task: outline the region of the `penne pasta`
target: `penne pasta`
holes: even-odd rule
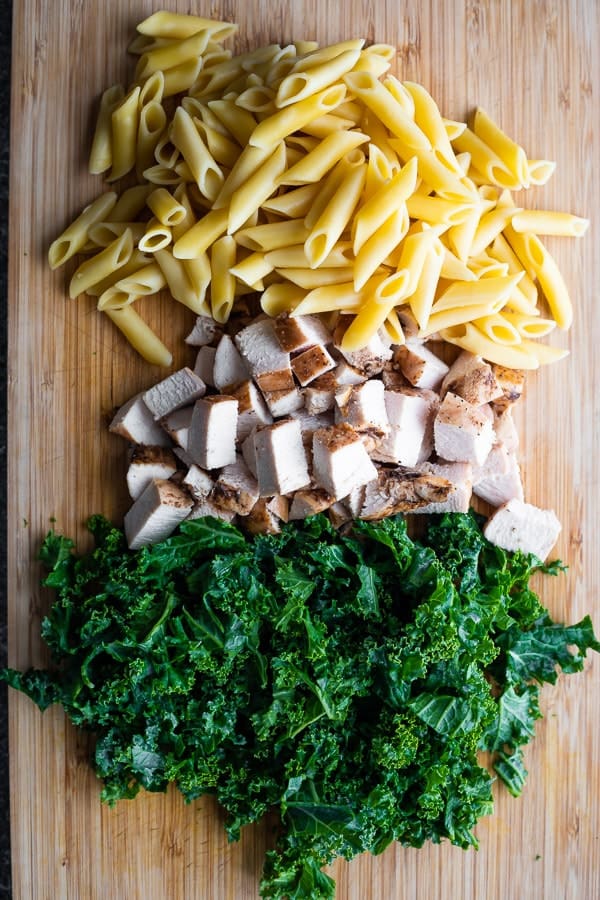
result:
[[[439,333],[441,338],[489,361],[505,367],[530,370],[539,368],[540,363],[538,358],[531,353],[530,347],[523,342],[514,346],[501,345],[490,339],[471,323],[464,324],[444,329]]]
[[[139,121],[139,101],[140,87],[136,86],[130,91],[113,111],[111,115],[112,150],[112,164],[108,181],[118,180],[130,171],[135,168],[136,160],[137,137]]]
[[[431,145],[425,134],[421,130],[407,114],[401,105],[375,76],[369,73],[354,72],[344,76],[344,80],[349,90],[367,106],[395,136],[402,139],[403,143],[413,151],[417,149],[430,150]]]
[[[69,259],[81,251],[88,241],[89,228],[94,224],[107,218],[117,201],[117,194],[111,191],[103,194],[86,207],[82,212],[51,244],[48,253],[48,261],[51,268],[55,269],[63,264]]]
[[[175,41],[164,46],[155,47],[144,52],[139,59],[135,74],[136,81],[142,81],[158,70],[165,71],[192,60],[197,60],[206,48],[209,35],[208,30],[203,29],[182,40]]]
[[[73,299],[107,276],[127,263],[133,253],[133,241],[130,229],[126,229],[122,235],[118,237],[104,249],[90,259],[85,261],[77,268],[70,281],[69,288],[69,295]]]
[[[563,277],[554,259],[538,237],[532,233],[518,234],[509,226],[504,232],[513,250],[528,273],[537,279],[550,308],[552,314],[559,328],[567,330],[572,323],[573,311],[569,293]]]
[[[153,165],[157,145],[166,128],[167,120],[166,114],[160,102],[153,100],[143,105],[140,111],[138,129],[136,141],[136,162],[135,167],[138,180],[144,180],[144,171]]]
[[[475,112],[473,123],[473,132],[479,138],[493,151],[506,167],[515,177],[521,187],[529,187],[529,171],[527,159],[525,152],[517,143],[508,137],[482,108],[478,107]]]
[[[583,236],[589,226],[590,220],[566,213],[543,210],[525,210],[515,209],[510,221],[511,225],[515,232],[520,233],[531,232],[538,235],[551,235],[577,237]]]
[[[138,24],[137,31],[141,34],[146,36],[184,39],[193,35],[199,31],[207,31],[212,40],[221,41],[237,32],[238,26],[232,23],[186,14],[181,14],[162,10],[153,14]]]
[[[255,251],[233,265],[231,269],[231,274],[240,281],[251,287],[258,283],[267,275],[273,271],[273,265],[267,261],[265,253],[260,251]]]
[[[271,285],[265,289],[261,296],[261,307],[264,313],[270,316],[276,316],[284,312],[293,312],[303,300],[306,295],[306,291],[294,284],[289,283],[276,283]]]
[[[211,245],[216,239],[227,231],[228,211],[224,209],[213,209],[201,218],[177,240],[173,247],[173,255],[179,259],[191,259],[201,256]]]
[[[279,185],[296,186],[319,181],[325,176],[342,157],[368,140],[367,136],[359,132],[353,131],[338,131],[329,135],[322,140],[296,164],[282,173],[278,181]]]
[[[336,82],[344,75],[352,70],[360,55],[360,50],[352,49],[341,53],[322,63],[301,71],[294,69],[284,78],[278,88],[275,98],[275,106],[280,109],[303,100],[327,88]]]
[[[88,169],[91,174],[100,174],[110,169],[113,161],[112,148],[113,144],[112,125],[112,114],[124,99],[124,91],[121,85],[114,85],[106,90],[102,95],[89,157]]]
[[[236,241],[229,235],[225,235],[215,241],[212,247],[210,260],[212,277],[211,284],[211,310],[212,316],[218,323],[225,323],[229,317],[235,298],[235,276],[230,272],[236,261]]]
[[[402,207],[406,208],[406,202],[414,190],[417,174],[417,161],[414,156],[388,183],[384,183],[379,190],[374,193],[366,203],[361,206],[353,220],[352,229],[353,248],[356,256],[367,241],[395,211]]]
[[[161,223],[157,218],[154,217],[147,223],[144,235],[138,241],[138,247],[142,252],[153,253],[166,247],[172,242],[172,235],[170,227]]]
[[[359,201],[366,177],[366,164],[359,168],[351,169],[341,182],[338,189],[333,195],[312,228],[304,244],[306,256],[312,269],[320,266],[327,257],[349,223],[353,212]]]
[[[435,240],[428,249],[418,280],[413,292],[408,297],[408,302],[419,328],[425,329],[431,312],[439,282],[444,258],[444,250],[439,240]]]
[[[239,187],[232,193],[230,201],[227,232],[231,234],[239,230],[259,208],[264,201],[273,194],[278,177],[283,171],[285,164],[285,144],[281,142],[263,164]]]
[[[278,111],[258,124],[250,136],[249,144],[254,147],[265,149],[274,147],[280,141],[301,128],[312,120],[332,111],[345,98],[346,88],[341,84],[329,86],[323,90]]]
[[[405,203],[400,208],[393,212],[383,223],[366,241],[361,247],[355,259],[354,285],[357,290],[364,286],[367,281],[386,258],[400,243],[408,230],[409,220]]]
[[[176,200],[170,192],[163,188],[157,188],[147,197],[147,205],[161,224],[171,227],[182,223],[187,214],[186,208]]]
[[[172,354],[153,331],[143,320],[130,304],[118,309],[106,309],[105,313],[123,334],[132,347],[145,359],[152,364],[166,367],[172,364]]]
[[[309,233],[303,221],[294,219],[285,222],[254,226],[243,229],[236,233],[236,241],[242,246],[251,250],[268,252],[282,248],[287,248],[304,242]]]
[[[180,106],[175,112],[170,131],[170,139],[180,152],[183,158],[189,167],[193,177],[201,193],[210,200],[214,201],[218,195],[224,182],[224,177],[221,169],[214,159],[195,126],[192,117]]]

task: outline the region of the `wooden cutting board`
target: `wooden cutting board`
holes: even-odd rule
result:
[[[526,495],[530,501],[556,510],[564,526],[556,551],[570,566],[567,576],[543,581],[543,597],[556,619],[576,621],[589,611],[600,629],[599,463],[600,217],[599,4],[593,0],[453,0],[317,3],[312,0],[230,0],[226,3],[198,0],[192,12],[239,21],[238,48],[305,38],[324,43],[357,36],[398,45],[398,74],[428,86],[446,116],[462,119],[479,103],[524,145],[531,157],[557,160],[557,172],[548,186],[528,193],[524,205],[568,210],[593,218],[585,238],[547,240],[570,286],[575,306],[575,327],[555,342],[571,349],[571,358],[530,376],[519,420]],[[19,668],[48,662],[39,637],[40,622],[51,598],[38,587],[37,549],[51,522],[86,546],[85,518],[94,511],[119,519],[126,508],[123,444],[105,431],[109,412],[134,392],[158,380],[161,372],[140,362],[89,301],[68,301],[64,269],[52,274],[46,264],[47,245],[103,186],[85,172],[96,100],[105,86],[128,77],[133,67],[125,52],[136,23],[161,5],[147,0],[56,0],[52,4],[23,0],[15,5],[13,67],[10,221],[9,488],[9,600],[10,664]],[[186,806],[178,794],[143,796],[110,809],[99,804],[99,786],[88,766],[88,744],[55,708],[41,715],[26,698],[10,694],[11,824],[15,900],[246,900],[256,897],[263,853],[272,836],[267,826],[247,829],[239,845],[227,846],[220,813],[209,799]],[[589,659],[584,672],[543,690],[544,719],[526,756],[530,776],[522,798],[516,801],[497,785],[495,815],[479,824],[480,851],[467,853],[445,845],[416,851],[392,847],[377,859],[363,858],[334,866],[340,900],[594,900],[600,896],[600,720],[598,716],[600,658]],[[190,359],[179,345],[194,316],[181,308],[159,304],[147,313],[174,352],[177,365]],[[189,13],[190,3],[164,1],[172,9]]]

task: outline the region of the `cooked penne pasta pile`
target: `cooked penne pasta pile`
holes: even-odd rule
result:
[[[222,43],[236,32],[235,24],[161,11],[141,22],[129,50],[138,57],[132,86],[111,85],[102,95],[88,168],[121,188],[104,192],[52,243],[48,255],[52,269],[81,253],[85,257],[70,279],[70,295],[90,294],[141,355],[154,364],[170,365],[171,353],[137,313],[136,302],[167,289],[174,300],[223,324],[242,296],[258,293],[264,314],[345,314],[351,318],[342,342],[346,350],[360,350],[383,328],[397,345],[406,334],[445,340],[499,365],[528,370],[563,357],[567,351],[540,342],[553,328],[569,329],[573,310],[566,283],[540,235],[581,236],[589,221],[564,212],[524,209],[512,195],[549,180],[555,164],[531,158],[479,108],[471,125],[445,119],[425,87],[391,75],[395,48],[358,39],[324,47],[303,40],[283,47],[275,44],[234,56]]]

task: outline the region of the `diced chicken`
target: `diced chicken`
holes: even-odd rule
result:
[[[437,463],[423,462],[416,467],[419,471],[445,479],[450,483],[451,489],[446,499],[438,502],[434,501],[413,511],[420,514],[435,514],[449,512],[458,512],[465,513],[469,511],[472,495],[472,467],[470,463],[456,462]]]
[[[275,333],[281,349],[289,353],[298,353],[316,345],[326,345],[332,341],[332,336],[318,317],[309,315],[301,316],[291,316],[285,312],[275,318],[274,325]]]
[[[352,515],[345,505],[341,501],[337,501],[331,505],[328,510],[329,519],[334,528],[338,529],[352,520]]]
[[[214,384],[217,390],[231,392],[226,389],[243,382],[249,379],[249,370],[230,335],[224,334],[217,345],[214,362],[213,373]]]
[[[514,498],[523,501],[524,495],[519,465],[515,455],[509,452],[503,444],[496,444],[489,453],[485,463],[474,472],[473,485],[473,492],[480,498],[494,506],[499,506]]]
[[[256,452],[254,442],[254,438],[258,427],[254,427],[242,442],[240,447],[243,459],[250,472],[257,478],[257,465]]]
[[[399,370],[395,366],[394,362],[387,362],[382,370],[381,377],[386,390],[395,391],[405,391],[408,387],[412,390],[416,390]]]
[[[496,510],[486,523],[483,530],[485,537],[492,543],[509,551],[520,550],[525,553],[531,553],[544,562],[555,543],[561,530],[561,524],[553,511],[540,508],[517,499],[511,499]]]
[[[198,399],[194,406],[189,433],[187,450],[194,462],[202,468],[209,469],[219,468],[234,463],[236,459],[236,440],[238,409],[238,400],[223,394]]]
[[[188,519],[196,519],[209,516],[230,523],[235,519],[236,513],[232,510],[222,508],[212,501],[211,497],[195,502]]]
[[[182,483],[186,486],[194,501],[199,502],[206,500],[209,496],[214,486],[214,480],[208,473],[196,465],[192,464],[189,468]]]
[[[215,357],[216,353],[216,348],[212,346],[206,345],[200,347],[196,357],[196,361],[194,367],[194,373],[205,382],[208,387],[215,387],[213,374]]]
[[[369,379],[382,371],[386,362],[392,358],[393,352],[390,348],[390,341],[385,331],[381,329],[373,335],[365,347],[355,351],[344,350],[340,345],[346,329],[350,321],[350,317],[341,317],[340,322],[334,333],[334,345],[339,352],[350,365],[360,371]]]
[[[303,389],[304,405],[308,413],[312,415],[318,415],[333,409],[335,405],[335,396],[338,385],[336,378],[333,372],[328,372],[314,380],[309,386]]]
[[[136,500],[153,479],[161,479],[168,480],[177,470],[177,461],[172,451],[166,447],[138,445],[134,448],[126,476],[127,488],[132,499]]]
[[[505,446],[509,453],[516,453],[519,446],[519,437],[512,415],[512,410],[510,406],[498,413],[497,411],[497,404],[494,404],[494,429],[497,441]]]
[[[285,522],[289,521],[289,502],[288,498],[280,494],[277,494],[266,500],[266,508],[271,512],[279,519]]]
[[[497,399],[503,395],[503,389],[495,376],[492,366],[481,358],[467,351],[463,351],[457,358],[450,368],[442,382],[440,391],[442,395],[449,391],[461,397],[474,405],[478,406]]]
[[[492,369],[495,377],[502,389],[502,395],[494,401],[495,408],[499,411],[507,408],[519,400],[522,395],[526,374],[524,370],[513,369],[504,367],[497,364],[492,364]]]
[[[161,479],[153,479],[135,501],[124,517],[124,528],[128,545],[132,550],[161,541],[168,537],[181,522],[188,517],[192,509],[193,502],[185,490],[169,481]]]
[[[180,447],[176,446],[172,448],[174,454],[183,465],[187,468],[191,467],[194,463],[192,459],[187,452],[187,451]]]
[[[186,406],[170,414],[162,421],[162,425],[171,437],[181,448],[186,449],[188,444],[189,431],[193,410],[193,406]]]
[[[123,437],[132,443],[168,447],[172,443],[170,437],[156,421],[143,399],[143,393],[138,393],[120,408],[114,416],[109,426],[109,431]]]
[[[272,392],[291,391],[295,389],[295,385],[288,352],[282,350],[276,335],[272,319],[261,319],[244,328],[236,335],[235,340],[238,348],[260,390],[264,392]]]
[[[368,454],[360,435],[348,424],[342,423],[331,427],[317,430],[313,436],[313,477],[318,486],[322,487],[337,500],[347,496],[353,489],[369,482],[377,477],[377,471]]]
[[[382,381],[373,378],[360,385],[340,387],[336,393],[336,403],[335,418],[337,423],[346,422],[363,437],[367,449],[370,453],[385,436],[389,434],[390,428],[386,407],[384,386]]]
[[[206,389],[205,383],[188,367],[184,367],[152,387],[144,393],[144,401],[156,420],[162,419],[180,408],[193,403],[197,399],[204,396]]]
[[[294,374],[301,385],[305,386],[321,375],[335,368],[335,361],[325,348],[319,344],[303,351],[291,359],[291,366]]]
[[[275,418],[279,418],[290,415],[304,406],[304,398],[300,391],[295,387],[279,390],[262,390],[263,397],[271,414]]]
[[[272,417],[261,394],[251,380],[246,380],[231,388],[228,394],[238,400],[237,441],[244,441],[253,428],[262,424],[268,424],[272,423]]]
[[[356,385],[364,383],[368,377],[358,369],[346,362],[343,358],[337,362],[334,373],[335,380],[338,386],[347,385]]]
[[[483,464],[494,442],[495,438],[492,420],[484,411],[485,407],[476,407],[449,391],[441,404],[434,423],[434,431],[435,449],[438,455],[445,460],[471,462],[479,466]]]
[[[415,341],[407,341],[406,344],[397,347],[394,352],[394,362],[406,378],[413,386],[433,390],[438,390],[444,378],[449,371],[449,367],[422,343]]]
[[[296,491],[292,500],[289,511],[289,520],[300,520],[322,512],[329,508],[334,502],[333,497],[324,490],[319,488],[312,488]]]
[[[235,513],[244,516],[249,514],[259,497],[258,483],[240,456],[235,463],[224,467],[219,474],[210,498],[220,509],[230,510]]]
[[[207,316],[198,316],[191,332],[185,339],[185,343],[198,347],[211,344],[216,342],[222,333],[222,326],[211,317]]]
[[[392,463],[399,463],[405,466],[413,466],[419,461],[425,437],[431,417],[431,407],[426,398],[417,393],[409,394],[393,391],[384,391],[384,397],[387,414],[390,425],[389,433],[377,445],[371,455],[375,460]]]
[[[315,415],[310,414],[304,409],[300,409],[293,414],[293,418],[299,422],[301,428],[304,447],[312,452],[312,440],[314,432],[320,428],[328,427],[334,424],[334,414],[330,411]]]
[[[260,498],[252,509],[248,516],[244,517],[240,524],[251,534],[278,534],[281,530],[281,519],[271,507],[269,498]]]
[[[287,494],[305,487],[310,483],[306,457],[303,445],[300,423],[292,419],[287,419],[263,427],[254,432],[254,447],[256,459],[256,469],[260,492],[260,496],[271,496],[275,494]]]
[[[447,479],[412,468],[400,467],[379,469],[375,480],[366,485],[364,501],[360,513],[360,518],[371,520],[379,519],[400,513],[413,512],[424,506],[433,502],[439,503],[445,501],[453,488]]]
[[[347,496],[343,498],[343,502],[350,512],[353,518],[359,518],[362,507],[364,503],[366,489],[366,485],[361,485],[351,490]]]

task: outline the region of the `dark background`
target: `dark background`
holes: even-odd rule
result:
[[[0,364],[0,510],[6,510],[6,426],[7,286],[8,209],[9,127],[10,70],[10,49],[12,6],[11,0],[0,0]],[[11,900],[8,765],[7,706],[6,686],[2,684],[0,688],[0,900]],[[6,621],[6,521],[4,511],[0,516],[0,667],[6,665],[7,636]]]

